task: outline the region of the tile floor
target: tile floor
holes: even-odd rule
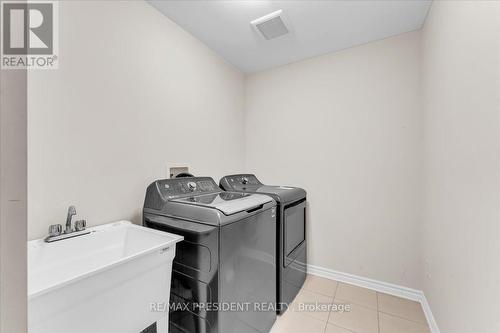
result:
[[[286,313],[278,318],[270,333],[397,333],[430,333],[423,311],[419,303],[347,284],[315,276],[309,274],[302,289]],[[348,312],[346,307],[350,307]]]

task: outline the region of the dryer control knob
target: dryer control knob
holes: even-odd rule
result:
[[[242,183],[244,184],[248,184],[249,181],[247,177],[243,177],[242,179]]]
[[[193,191],[196,190],[197,184],[194,182],[188,182],[187,185],[189,189],[189,190]]]

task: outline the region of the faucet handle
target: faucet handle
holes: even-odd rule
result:
[[[86,220],[79,220],[75,222],[75,231],[80,231],[85,230],[86,226]]]
[[[62,232],[62,225],[60,224],[49,225],[49,230],[48,232],[50,237],[52,237],[59,236]]]

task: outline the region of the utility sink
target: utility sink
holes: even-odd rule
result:
[[[38,240],[28,242],[28,321],[29,333],[94,333],[105,332],[138,333],[153,323],[158,322],[159,332],[167,333],[168,309],[172,263],[175,253],[175,245],[183,239],[181,236],[138,226],[125,220],[88,229],[90,234],[51,243]]]

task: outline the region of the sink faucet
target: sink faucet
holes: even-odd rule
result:
[[[86,230],[86,220],[80,220],[75,222],[75,228],[72,227],[72,219],[75,214],[76,216],[76,209],[73,205],[68,208],[66,223],[64,232],[62,229],[62,224],[49,225],[49,236],[45,238],[45,242],[52,242],[88,234],[92,231]]]
[[[72,226],[72,218],[75,214],[76,216],[76,210],[75,206],[71,205],[72,206],[69,206],[67,214],[66,224],[64,233],[66,233],[67,234],[72,232],[73,231]]]

